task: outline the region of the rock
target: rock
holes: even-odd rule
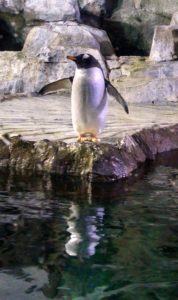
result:
[[[123,74],[122,73],[122,72],[120,68],[118,69],[112,69],[109,74],[109,79],[110,81],[119,80],[120,76],[121,78]]]
[[[19,12],[23,10],[23,2],[25,1],[21,0],[1,0],[0,3],[0,11],[2,12],[6,12],[18,14]]]
[[[0,93],[14,93],[12,94],[21,93],[27,94],[37,92],[47,84],[57,80],[70,77],[74,75],[75,68],[75,64],[66,59],[67,55],[77,55],[81,53],[89,53],[95,56],[99,61],[107,79],[108,73],[103,56],[102,55],[113,55],[113,48],[106,33],[102,30],[92,28],[86,25],[79,25],[73,22],[55,22],[32,28],[27,37],[22,52],[0,52],[0,64],[2,72],[0,70],[0,81],[1,79]]]
[[[103,68],[106,78],[107,76],[107,70],[105,66],[104,60],[99,51],[94,49],[87,49],[79,48],[74,50],[68,49],[65,53],[63,48],[58,51],[53,52],[51,51],[47,52],[48,49],[44,48],[42,53],[38,55],[38,57],[33,56],[29,56],[27,52],[0,52],[0,67],[3,72],[0,72],[0,94],[22,94],[26,95],[30,94],[37,93],[46,85],[50,83],[55,81],[73,76],[76,68],[75,64],[71,62],[66,59],[67,54],[77,54],[86,52],[91,54],[95,56],[100,62]],[[52,54],[56,54],[53,57]]]
[[[104,177],[108,177],[112,180],[118,177],[125,177],[125,173],[123,164],[117,153],[117,149],[110,145],[99,145],[91,143],[73,144],[68,145],[62,142],[56,141],[42,141],[34,143],[33,142],[23,141],[19,139],[11,144],[10,149],[11,154],[10,159],[10,167],[17,172],[24,172],[28,171],[35,172],[42,171],[64,175],[83,176],[85,177],[92,176],[104,179]]]
[[[8,167],[13,171],[19,172],[23,174],[29,172],[33,173],[44,172],[63,175],[76,176],[87,178],[92,181],[112,181],[131,176],[132,172],[137,169],[140,162],[143,162],[147,159],[154,159],[156,154],[174,149],[178,149],[178,125],[170,127],[145,129],[130,136],[126,136],[118,145],[102,144],[97,144],[88,142],[82,143],[76,143],[66,144],[60,141],[51,141],[45,140],[37,142],[24,141],[19,138],[12,140],[7,152],[1,149],[5,147],[1,141],[0,146],[0,166],[3,166],[2,162],[4,159],[8,160]]]
[[[40,1],[32,0],[1,0],[0,3],[0,11],[3,12],[17,14],[20,12],[23,13],[24,17],[28,23],[29,21],[33,23],[34,20],[41,20],[49,22],[50,21],[65,21],[69,20],[74,21],[80,21],[80,13],[78,4],[77,0],[67,0],[64,2],[61,0],[51,0],[50,2],[46,0],[38,0]]]
[[[81,11],[96,16],[100,16],[105,10],[105,5],[106,7],[105,0],[79,0],[79,5],[81,9]]]
[[[178,25],[174,25],[176,26],[156,26],[155,29],[152,45],[150,53],[150,60],[159,62],[160,61],[165,61],[174,60],[178,58]]]
[[[0,117],[1,121],[0,132],[0,166],[4,167],[8,166],[11,171],[20,172],[24,174],[28,172],[35,173],[42,172],[49,174],[55,174],[73,176],[78,176],[89,179],[93,181],[114,181],[120,178],[131,176],[134,170],[147,159],[155,159],[157,153],[178,149],[178,108],[176,104],[158,105],[129,105],[130,115],[126,114],[114,100],[109,103],[109,110],[107,126],[101,136],[101,143],[96,144],[88,142],[84,143],[79,143],[75,142],[77,138],[72,127],[70,107],[70,96],[65,96],[59,95],[49,95],[45,97],[16,98],[13,100],[5,101],[1,103]],[[6,139],[7,133],[10,133],[7,142]]]
[[[170,1],[162,0],[148,1],[144,0],[128,0],[117,2],[114,9],[113,8],[112,14],[109,18],[104,20],[104,28],[107,32],[111,40],[114,47],[119,55],[147,55],[149,54],[152,42],[152,38],[155,26],[160,25],[169,25],[172,15],[178,8],[178,4],[177,0],[172,0],[170,5]]]
[[[1,102],[0,118],[1,122],[0,131],[0,136],[9,133],[12,137],[20,134],[24,139],[29,141],[52,140],[61,140],[67,143],[72,143],[76,141],[78,135],[73,131],[71,116],[71,110],[70,93],[61,92],[57,94],[34,97],[17,97],[17,96],[10,100]],[[166,124],[171,126],[177,123],[178,117],[178,108],[176,103],[167,103],[161,104],[155,103],[155,105],[147,103],[141,104],[129,104],[129,116],[114,99],[109,99],[109,109],[106,126],[100,137],[103,144],[104,143],[115,144],[117,140],[129,135],[129,136],[143,128],[149,128],[155,124],[160,127],[164,126]]]
[[[112,70],[120,68],[121,64],[122,64],[118,57],[114,55],[111,56],[107,58],[106,56],[106,63],[109,70]]]
[[[79,25],[75,23],[72,22],[68,23],[51,23],[41,26],[37,26],[33,28],[28,35],[24,45],[23,51],[27,53],[31,56],[38,56],[45,51],[59,51],[58,61],[61,60],[61,56],[66,57],[67,54],[77,52],[77,48],[84,49],[88,48],[100,50],[102,55],[113,55],[114,51],[107,35],[103,30],[95,29],[89,26],[83,25],[77,26]]]
[[[130,57],[124,62],[119,69],[114,70],[110,72],[109,77],[112,82],[123,96],[127,102],[133,103],[163,103],[169,101],[178,101],[178,63],[177,61],[171,62],[162,62],[156,63],[142,57]]]
[[[170,24],[171,26],[178,25],[178,11],[176,12],[174,12],[172,16],[171,23]]]
[[[2,141],[4,140],[0,140],[0,168],[4,168],[8,167],[9,163],[10,155],[10,153],[8,145],[7,145]]]
[[[77,0],[65,0],[65,2],[61,0],[49,0],[51,1],[45,0],[26,0],[24,4],[24,9],[25,17],[27,21],[31,20],[35,20],[52,21],[66,21],[70,20],[72,21],[76,20],[80,21],[80,16],[78,4]]]
[[[178,5],[177,0],[171,0],[171,4],[165,0],[157,0],[153,1],[137,0],[116,1],[92,0],[66,0],[65,3],[61,0],[50,0],[52,1],[42,0],[37,1],[35,0],[0,0],[0,19],[8,21],[7,22],[8,27],[12,29],[12,23],[15,23],[16,28],[18,22],[15,18],[23,20],[23,27],[19,30],[15,30],[15,34],[19,35],[22,42],[24,41],[29,30],[29,26],[35,26],[40,23],[55,21],[73,21],[82,22],[97,27],[101,28],[107,31],[118,54],[120,55],[133,54],[148,55],[150,50],[154,28],[157,25],[168,25],[170,22],[172,14],[178,10]]]
[[[52,64],[41,61],[38,58],[25,56],[25,54],[21,52],[0,52],[0,67],[3,69],[3,73],[0,72],[0,79],[1,83],[0,88],[0,93],[5,94],[16,94],[18,93],[29,94],[37,92],[45,85],[50,82],[55,81],[62,78],[69,77],[74,73],[74,66],[66,62],[62,63],[58,63]]]
[[[99,44],[100,46],[100,50],[102,55],[105,56],[109,56],[109,57],[114,55],[114,50],[110,40],[106,32],[106,31],[99,29],[93,28],[90,26],[86,26],[88,25],[84,26],[85,30],[89,31],[95,38]]]
[[[106,1],[102,0],[79,0],[79,2],[81,17],[82,23],[95,27],[101,28],[103,16],[106,14]]]

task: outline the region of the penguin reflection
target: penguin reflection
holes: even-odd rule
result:
[[[98,245],[100,240],[102,236],[102,231],[104,212],[104,207],[95,207],[97,208],[88,207],[88,210],[86,207],[82,207],[72,202],[70,208],[70,214],[67,220],[68,229],[66,230],[70,233],[70,237],[65,246],[66,251],[68,255],[73,256],[85,257],[89,257],[95,254],[96,250],[96,246]]]

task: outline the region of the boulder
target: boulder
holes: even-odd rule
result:
[[[108,77],[108,71],[103,56],[108,55],[108,56],[113,55],[114,51],[107,34],[103,31],[86,25],[79,25],[75,22],[50,22],[40,26],[36,26],[31,29],[27,37],[23,48],[21,52],[0,52],[0,64],[1,68],[0,75],[1,82],[0,91],[2,94],[7,93],[22,93],[27,94],[37,92],[47,84],[57,80],[70,77],[74,75],[75,67],[74,63],[66,59],[67,55],[77,55],[83,53],[90,53],[98,59],[103,69],[105,76]]]
[[[0,72],[0,79],[1,83],[0,88],[0,94],[15,94],[19,93],[28,94],[32,93],[37,92],[45,85],[50,82],[65,77],[70,77],[73,72],[74,74],[74,67],[67,63],[47,64],[44,62],[39,60],[38,58],[25,56],[22,52],[2,52],[0,55],[0,68],[3,69],[3,72]]]
[[[79,2],[81,17],[82,23],[92,26],[96,28],[102,28],[102,21],[105,14],[106,16],[106,1],[104,0],[79,0]]]
[[[51,1],[45,0],[26,0],[24,4],[24,11],[25,17],[27,21],[34,20],[41,20],[49,22],[50,21],[57,21],[80,20],[80,16],[78,4],[77,0],[49,0]]]
[[[23,5],[24,1],[22,0],[1,0],[0,3],[0,11],[2,12],[6,12],[14,14],[14,13],[17,14],[21,11],[23,10]]]
[[[154,28],[157,25],[168,25],[170,22],[172,14],[175,13],[172,20],[173,24],[174,24],[176,17],[176,12],[178,9],[178,4],[177,0],[171,0],[171,2],[164,0],[157,0],[153,1],[139,0],[113,1],[95,0],[97,1],[89,0],[66,0],[65,2],[61,0],[38,0],[0,0],[0,19],[6,19],[10,28],[12,27],[12,23],[16,22],[14,26],[18,26],[18,20],[24,20],[23,26],[18,33],[15,29],[15,34],[18,34],[23,31],[23,34],[20,34],[20,38],[24,40],[28,31],[28,25],[36,26],[37,22],[63,21],[75,21],[87,24],[104,29],[108,33],[117,52],[120,55],[141,54],[148,55],[150,50]],[[19,19],[15,21],[15,15]]]
[[[156,26],[155,28],[152,45],[150,53],[150,60],[159,62],[160,61],[165,61],[174,60],[178,58],[178,25],[174,25],[176,26]]]
[[[91,14],[89,15],[100,16],[105,10],[106,4],[105,2],[107,1],[103,0],[79,0],[79,5],[82,12],[82,13],[86,12],[85,13]]]
[[[114,69],[110,72],[109,76],[110,80],[115,86],[125,99],[127,101],[131,103],[162,103],[171,101],[178,102],[178,61],[158,62],[159,63],[152,62],[148,59],[141,57],[121,57],[120,59],[121,65],[119,69]]]
[[[80,47],[74,50],[68,49],[62,49],[47,52],[48,49],[43,49],[44,51],[37,56],[39,57],[31,56],[24,52],[0,52],[0,69],[4,71],[0,73],[0,94],[17,94],[21,93],[26,95],[30,94],[37,93],[45,86],[50,83],[61,79],[68,78],[74,75],[75,69],[76,67],[74,63],[66,59],[66,55],[71,54],[71,55],[75,54],[84,53],[89,53],[95,56],[99,60],[104,72],[107,78],[107,70],[105,66],[104,60],[99,51],[95,49],[84,49]]]
[[[171,26],[178,25],[178,11],[176,12],[174,12],[172,16],[171,23],[170,24]]]
[[[88,48],[100,50],[102,55],[113,55],[114,51],[110,41],[105,31],[101,30],[85,25],[80,25],[80,27],[77,23],[71,22],[66,23],[61,22],[57,23],[51,23],[39,26],[34,27],[29,33],[27,37],[23,48],[23,52],[27,53],[31,56],[37,56],[44,52],[44,49],[51,49],[51,51],[60,50],[64,52],[74,52],[77,48],[90,49]],[[60,60],[61,56],[57,59]]]
[[[153,0],[149,1],[145,0],[126,0],[117,2],[115,6],[110,17],[104,20],[104,28],[107,32],[116,50],[118,55],[143,55],[149,55],[150,50],[152,42],[152,38],[155,26],[160,25],[169,25],[171,20],[172,15],[178,8],[178,4],[177,0],[165,1],[167,0]]]

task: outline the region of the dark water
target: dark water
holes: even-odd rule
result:
[[[149,172],[141,171],[131,180],[114,184],[94,185],[56,178],[15,176],[1,173],[0,183],[0,299],[7,300],[50,299],[85,300],[114,299],[125,300],[171,300],[178,299],[178,154],[172,153],[167,156],[160,156],[156,166],[150,166]]]

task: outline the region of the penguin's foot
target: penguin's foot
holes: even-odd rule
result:
[[[80,134],[77,140],[79,142],[83,142],[87,141],[96,143],[100,142],[100,138],[99,140],[96,135],[92,134]]]

